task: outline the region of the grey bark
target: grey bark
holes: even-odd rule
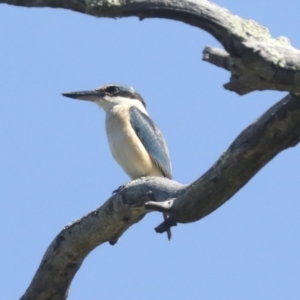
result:
[[[104,203],[101,207],[69,225],[62,230],[48,248],[30,285],[21,299],[66,299],[71,282],[86,256],[96,247],[105,242],[115,243],[118,239],[129,227],[142,219],[145,214],[154,210],[168,213],[170,218],[156,228],[156,232],[163,232],[177,223],[186,223],[199,220],[212,212],[227,201],[257,173],[262,167],[283,150],[296,145],[300,139],[300,99],[297,95],[300,91],[300,81],[299,70],[300,52],[291,46],[287,38],[272,38],[267,29],[251,20],[245,20],[214,4],[205,0],[120,0],[76,1],[32,0],[0,1],[0,3],[31,7],[44,7],[63,8],[99,17],[119,17],[136,16],[140,18],[166,18],[180,21],[205,30],[211,34],[223,45],[224,49],[205,47],[202,59],[232,72],[230,80],[224,87],[241,95],[257,90],[283,90],[292,92],[268,110],[258,120],[243,131],[210,169],[193,183],[185,186],[165,178],[142,178],[129,183]]]

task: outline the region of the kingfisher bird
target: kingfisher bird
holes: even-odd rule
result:
[[[105,122],[108,141],[111,152],[114,158],[132,180],[145,176],[151,176],[166,177],[172,180],[170,157],[166,142],[160,130],[151,119],[146,109],[146,103],[138,92],[133,88],[129,86],[113,84],[108,84],[94,90],[86,91],[63,93],[62,95],[66,97],[94,102],[104,110],[106,114],[106,120]],[[171,237],[171,232],[169,229],[167,233],[169,241]],[[163,214],[166,220],[167,215]]]

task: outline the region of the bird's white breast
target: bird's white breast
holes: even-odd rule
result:
[[[130,105],[115,105],[106,115],[106,128],[109,145],[113,156],[118,163],[130,177],[132,179],[138,178],[142,176],[163,176],[161,172],[151,158],[132,127],[130,122],[129,109]]]

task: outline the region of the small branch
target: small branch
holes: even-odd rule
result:
[[[300,82],[298,79],[300,73],[298,69],[300,66],[300,52],[289,45],[284,46],[279,44],[275,45],[266,39],[266,42],[248,43],[241,43],[237,48],[239,55],[229,55],[226,51],[217,48],[207,47],[203,50],[203,60],[230,71],[232,75],[229,83],[224,85],[225,89],[236,92],[241,95],[249,93],[256,90],[273,90],[288,91],[298,93],[300,90]],[[281,52],[286,54],[286,57],[282,56]],[[270,54],[279,56],[276,58]]]
[[[229,70],[231,69],[232,62],[230,56],[225,50],[217,48],[215,48],[207,46],[203,51],[203,61],[206,61],[219,67]]]
[[[173,220],[170,218],[167,219],[160,224],[160,225],[155,228],[155,231],[158,233],[163,233],[167,232],[172,228],[170,227],[177,226],[177,223]]]

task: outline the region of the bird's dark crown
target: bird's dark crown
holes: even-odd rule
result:
[[[133,87],[124,85],[111,84],[107,84],[96,89],[96,91],[97,91],[101,92],[110,96],[118,96],[133,99],[138,100],[142,103],[145,108],[146,106],[146,104],[144,100],[141,96]]]

